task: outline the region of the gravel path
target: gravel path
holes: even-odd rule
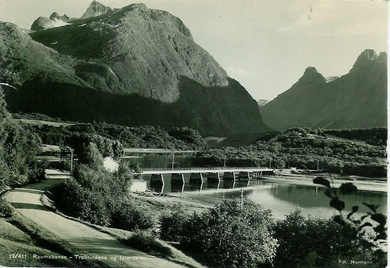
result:
[[[80,258],[97,259],[112,267],[138,267],[147,268],[166,267],[173,268],[182,266],[164,259],[158,258],[130,248],[118,241],[117,239],[110,235],[99,231],[82,223],[65,218],[47,209],[41,202],[41,196],[47,188],[63,181],[69,174],[62,173],[54,170],[50,170],[47,175],[48,179],[40,183],[32,184],[26,187],[14,189],[6,194],[6,200],[10,202],[16,209],[20,213],[34,222],[40,227],[50,231],[58,237],[68,242],[77,250],[79,255],[75,254],[74,258]]]

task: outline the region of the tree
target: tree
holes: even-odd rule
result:
[[[337,223],[343,226],[349,226],[354,229],[355,233],[356,233],[355,238],[365,242],[365,245],[369,250],[374,252],[374,256],[375,262],[381,267],[386,265],[386,258],[385,249],[387,246],[387,238],[386,215],[377,211],[379,205],[363,202],[362,205],[368,208],[368,212],[357,215],[359,209],[359,205],[353,205],[351,211],[345,211],[345,203],[340,197],[339,192],[345,194],[356,192],[358,189],[354,184],[350,183],[342,184],[338,189],[332,187],[330,180],[322,177],[318,177],[313,180],[313,183],[326,187],[325,193],[330,199],[329,205],[340,213],[332,219]]]
[[[172,224],[176,224],[177,235],[174,238],[178,239],[182,247],[204,257],[204,261],[214,267],[252,267],[262,264],[271,264],[275,256],[277,245],[277,240],[272,237],[270,228],[271,224],[271,216],[270,211],[263,209],[249,200],[242,203],[234,200],[230,200],[221,203],[200,214],[196,213],[181,220],[177,220],[178,214],[173,214],[171,219],[165,217],[162,222],[161,231],[163,233],[172,229]]]

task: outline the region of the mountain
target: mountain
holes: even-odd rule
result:
[[[95,17],[99,16],[104,15],[112,11],[112,9],[96,1],[92,1],[92,2],[85,12],[84,13],[81,18],[86,18]]]
[[[238,82],[227,76],[226,72],[206,51],[196,44],[189,30],[180,19],[165,11],[149,9],[144,4],[133,4],[98,16],[70,20],[66,26],[40,30],[29,33],[10,23],[0,23],[0,59],[8,59],[0,61],[0,80],[19,88],[15,90],[7,90],[6,95],[9,106],[12,111],[41,113],[69,120],[88,121],[103,121],[131,125],[187,126],[198,129],[205,135],[223,136],[239,133],[255,133],[268,129],[262,121],[256,102]],[[90,6],[99,6],[96,1]]]
[[[387,127],[387,57],[385,52],[377,54],[373,49],[367,49],[361,53],[350,71],[346,74],[340,77],[334,77],[331,79],[326,79],[313,67],[307,68],[301,78],[289,89],[264,106],[261,110],[264,121],[272,128],[278,130],[282,130],[293,127],[305,127],[337,129],[348,128],[362,128]]]
[[[49,18],[45,17],[40,17],[34,21],[31,27],[31,30],[36,31],[52,28],[58,27],[62,26],[67,25],[70,20],[70,18],[66,15],[61,16],[56,12],[54,12]]]
[[[64,55],[68,55],[84,61],[77,64],[75,68],[76,74],[97,89],[120,94],[127,94],[136,93],[142,96],[155,99],[169,103],[175,102],[179,97],[179,83],[181,77],[187,77],[207,87],[219,86],[224,87],[228,86],[228,78],[226,73],[210,55],[194,42],[190,32],[181,20],[164,11],[149,9],[144,4],[134,4],[103,16],[77,21],[66,27],[55,28],[45,31],[34,32],[31,36],[34,40],[54,49]]]

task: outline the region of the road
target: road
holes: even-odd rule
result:
[[[15,189],[7,193],[5,198],[14,206],[19,213],[36,223],[39,227],[48,230],[58,237],[68,242],[81,255],[92,257],[98,257],[99,260],[112,267],[137,267],[148,268],[165,267],[174,268],[183,266],[167,260],[149,255],[137,250],[134,250],[121,243],[114,237],[106,233],[101,232],[94,228],[73,220],[64,217],[48,209],[41,201],[41,197],[45,190],[54,185],[63,181],[63,180],[70,175],[59,172],[52,171],[47,175],[48,179],[40,183],[32,184],[27,187]]]

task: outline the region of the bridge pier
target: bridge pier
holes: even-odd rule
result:
[[[247,188],[248,187],[250,186],[251,177],[252,175],[249,171],[247,174],[248,178]]]
[[[204,190],[203,189],[204,184],[207,179],[207,177],[202,173],[200,173],[201,184],[200,187],[200,191]]]
[[[184,174],[182,172],[181,176],[182,180],[182,188],[181,192],[183,193],[185,188],[186,181],[185,180]]]
[[[233,184],[232,188],[234,189],[236,184],[237,177],[234,171],[232,172],[233,174]]]
[[[218,171],[217,175],[218,181],[217,190],[221,189],[220,188],[221,180],[222,182],[223,172],[222,174],[222,178],[221,175]]]
[[[165,175],[161,174],[160,175],[162,181],[162,185],[160,195],[162,195],[164,191],[165,185],[164,176]]]
[[[189,184],[191,175],[191,173],[181,173],[182,182],[183,182],[182,188],[182,192],[184,192],[185,188],[185,185],[188,184]]]

